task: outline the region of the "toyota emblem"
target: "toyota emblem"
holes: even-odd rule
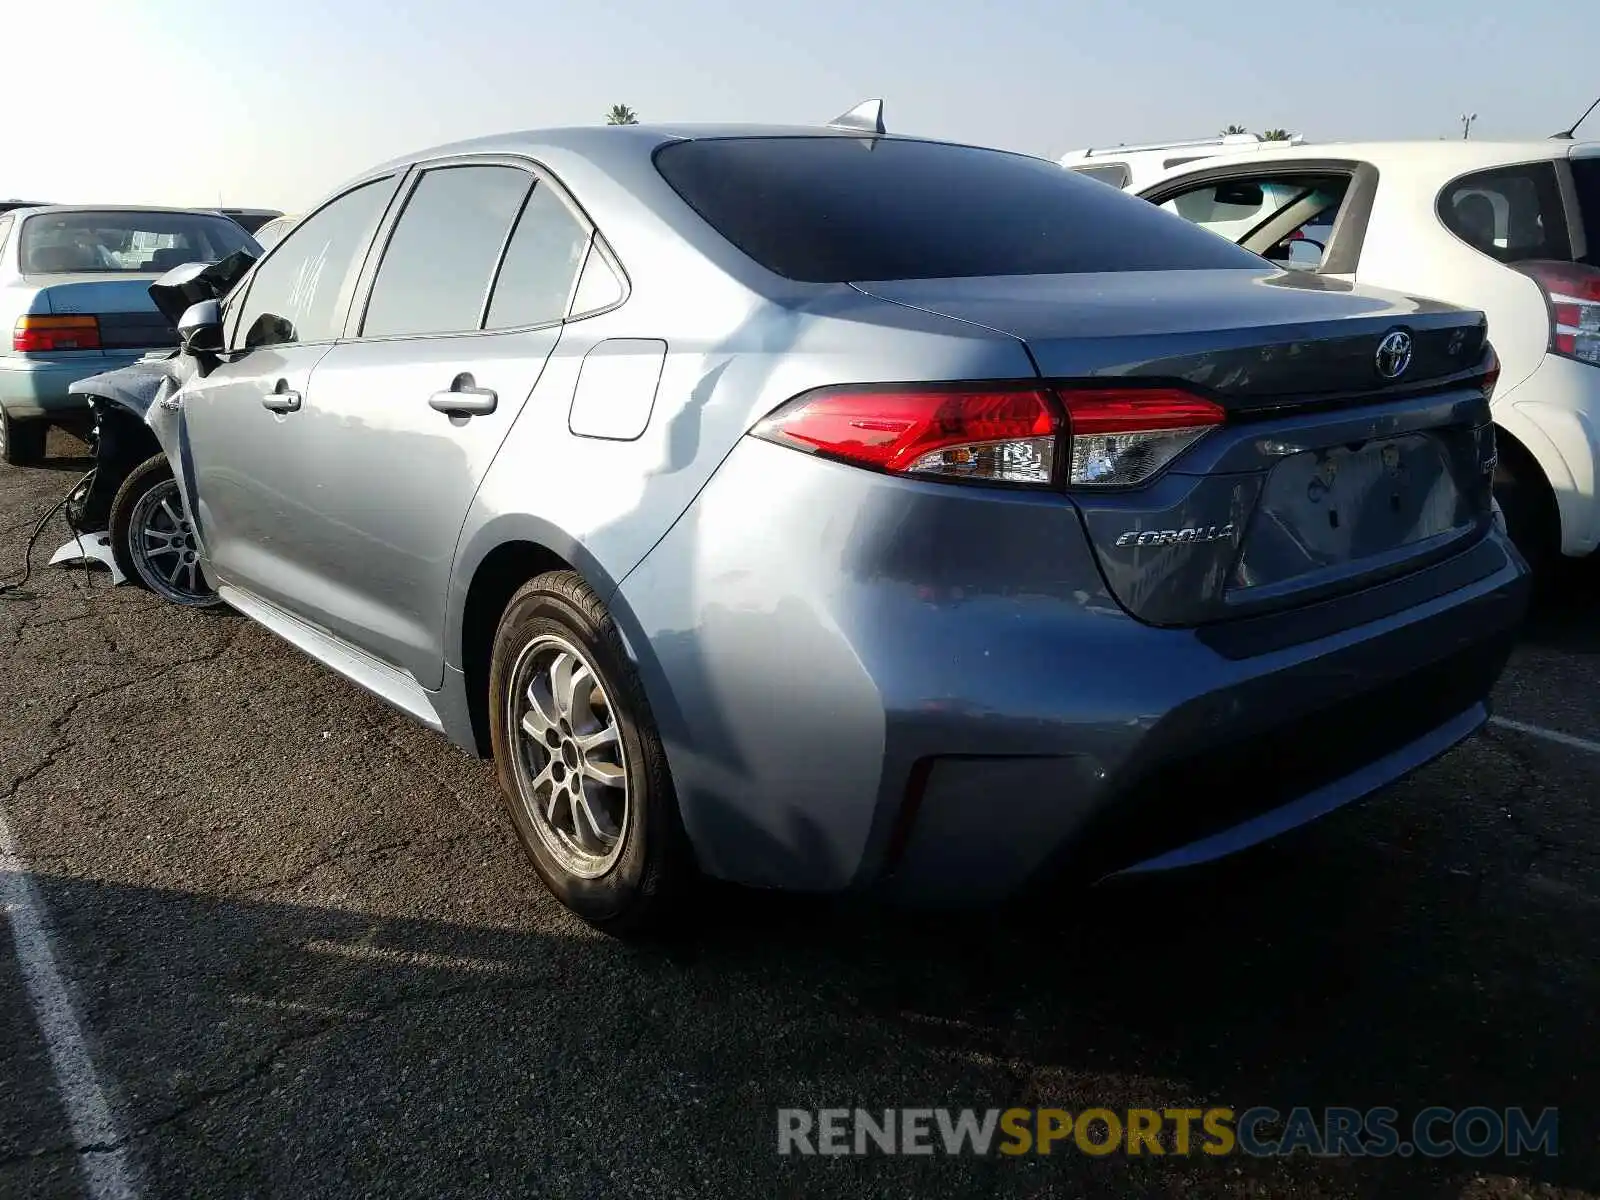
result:
[[[1399,378],[1410,365],[1413,354],[1413,343],[1411,335],[1403,330],[1396,330],[1387,334],[1380,343],[1375,358],[1376,371],[1383,379],[1392,380]]]

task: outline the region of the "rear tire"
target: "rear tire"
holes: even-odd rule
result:
[[[194,529],[166,455],[158,453],[141,463],[124,480],[111,504],[109,530],[116,563],[124,577],[175,604],[190,607],[212,607],[221,602],[200,564],[198,544]]]
[[[680,909],[696,875],[664,753],[644,693],[608,612],[580,577],[569,570],[540,575],[515,592],[503,613],[493,642],[489,676],[490,735],[498,780],[514,826],[533,865],[553,895],[581,919],[611,935],[626,936],[661,930]]]
[[[1493,483],[1494,494],[1502,509],[1507,532],[1537,578],[1545,580],[1560,560],[1560,516],[1553,492],[1537,463],[1530,454],[1506,435],[1501,435]]]
[[[11,416],[0,409],[0,460],[11,465],[23,466],[37,464],[45,457],[49,423],[41,419],[23,421]]]

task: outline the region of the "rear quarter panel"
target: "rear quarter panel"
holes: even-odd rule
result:
[[[1446,229],[1435,211],[1439,194],[1455,177],[1470,172],[1443,165],[1412,166],[1399,159],[1377,163],[1379,182],[1357,270],[1359,282],[1484,311],[1489,323],[1489,338],[1501,360],[1502,372],[1496,395],[1502,400],[1533,373],[1544,357],[1549,335],[1545,305],[1538,288],[1530,279],[1468,246]]]
[[[761,417],[800,392],[825,384],[970,378],[1027,378],[1035,373],[1020,342],[972,326],[868,298],[845,286],[816,288],[804,304],[779,305],[725,280],[706,284],[687,303],[682,290],[640,287],[622,308],[566,326],[536,389],[483,482],[466,520],[453,574],[446,642],[452,666],[460,667],[461,614],[473,574],[486,556],[504,542],[529,541],[545,546],[579,568],[604,599],[669,530],[740,438]],[[576,436],[569,429],[569,412],[583,359],[592,347],[609,339],[661,339],[669,344],[650,421],[641,437],[628,441]]]

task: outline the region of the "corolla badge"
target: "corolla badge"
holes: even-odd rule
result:
[[[1378,374],[1383,378],[1389,380],[1397,379],[1410,365],[1413,354],[1413,343],[1411,335],[1403,330],[1394,330],[1386,335],[1379,344],[1375,358],[1375,364]]]
[[[1183,545],[1232,540],[1236,531],[1233,522],[1221,526],[1215,525],[1164,530],[1131,530],[1120,535],[1115,542],[1117,547]]]

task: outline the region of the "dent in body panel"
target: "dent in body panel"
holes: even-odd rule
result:
[[[842,381],[1032,377],[1032,365],[1018,342],[859,295],[847,287],[814,289],[808,302],[794,307],[774,304],[731,286],[703,288],[692,305],[681,292],[652,305],[640,287],[620,309],[566,325],[536,390],[484,479],[463,529],[455,566],[446,638],[447,655],[460,655],[463,607],[473,574],[511,528],[540,526],[591,564],[594,574],[554,543],[539,542],[580,568],[605,601],[600,579],[621,580],[660,541],[751,425],[790,397],[816,386]],[[664,341],[668,344],[649,422],[638,437],[628,441],[574,436],[567,426],[586,357],[597,345],[615,339]],[[726,331],[707,337],[706,328]]]
[[[1106,594],[1072,506],[1061,497],[905,481],[836,464],[744,438],[684,518],[623,583],[615,609],[637,625],[641,674],[662,732],[685,820],[707,871],[745,883],[827,890],[867,884],[878,875],[914,763],[927,757],[1079,755],[1070,777],[1093,778],[1119,763],[1129,743],[1163,710],[1158,696],[1187,694],[1210,678],[1215,656],[1181,634],[1161,662],[1129,652],[1128,634],[1146,634]],[[1060,821],[1092,801],[1092,794],[1059,791],[1048,802]]]

